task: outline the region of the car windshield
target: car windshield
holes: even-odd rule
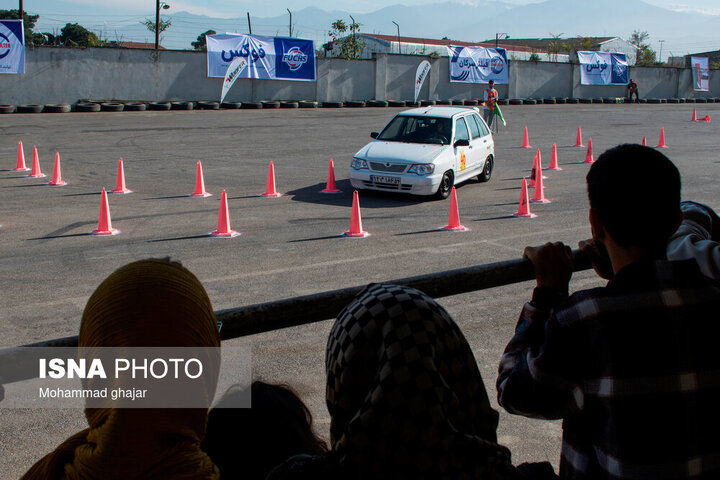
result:
[[[421,116],[397,115],[383,130],[376,139],[379,140],[412,143],[435,144],[449,144],[451,136],[451,120],[448,118],[444,118]]]

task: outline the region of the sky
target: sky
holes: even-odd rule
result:
[[[37,30],[57,34],[66,23],[78,23],[97,33],[105,40],[152,42],[155,37],[139,23],[146,17],[154,20],[155,0],[24,0],[24,10],[41,15]],[[425,4],[448,1],[465,4],[476,4],[477,0],[282,0],[165,0],[171,8],[162,12],[168,14],[183,12],[219,18],[239,18],[244,20],[248,11],[253,18],[287,16],[287,8],[297,11],[309,6],[314,6],[329,12],[343,10],[351,13],[369,13],[394,4],[419,7]],[[172,27],[161,40],[170,48],[190,48],[189,44],[208,27],[200,21],[174,17]],[[691,11],[720,15],[720,0],[642,0],[649,4],[679,11]],[[717,48],[715,41],[689,33],[686,39],[665,44],[664,56],[673,52],[681,54]],[[310,38],[318,42],[328,41],[327,29],[309,25],[297,25],[303,38]],[[253,24],[266,29],[254,33],[269,35],[280,34],[286,28],[284,19],[281,25]],[[18,9],[18,0],[0,0],[0,9]],[[512,5],[522,5],[541,2],[541,0],[497,0]],[[579,2],[597,2],[597,0],[572,0]],[[657,51],[660,44],[652,46]]]
[[[390,2],[378,0],[265,0],[261,2],[245,0],[166,0],[174,11],[185,11],[195,14],[226,18],[245,16],[248,11],[255,16],[274,16],[286,13],[286,8],[297,10],[313,5],[328,11],[335,10],[346,10],[352,13],[365,13],[380,9],[391,4],[418,5],[429,3],[438,3],[443,0],[394,0]],[[153,15],[155,3],[151,0],[24,0],[24,8],[29,11],[48,15],[53,14],[66,16],[74,14],[80,24],[84,16],[106,15],[121,16]],[[649,4],[677,10],[686,10],[705,11],[709,13],[720,14],[720,0],[644,0]],[[18,9],[18,1],[0,0],[0,9]],[[538,0],[502,0],[507,3],[519,5],[538,2]],[[460,3],[472,4],[474,0],[451,0]]]

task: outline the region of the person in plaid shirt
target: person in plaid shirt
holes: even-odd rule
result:
[[[593,239],[579,244],[591,258],[598,273],[611,281],[604,287],[580,291],[567,296],[573,261],[570,248],[560,243],[525,248],[524,254],[535,266],[537,284],[531,301],[524,306],[515,332],[501,360],[497,382],[499,404],[512,414],[549,419],[563,419],[563,436],[559,476],[564,479],[720,479],[720,363],[715,332],[720,310],[720,283],[703,275],[694,259],[668,262],[665,253],[666,243],[681,221],[679,170],[661,153],[651,148],[626,144],[608,150],[593,164],[587,177],[590,206],[589,218]]]

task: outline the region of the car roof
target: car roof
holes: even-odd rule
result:
[[[476,109],[472,107],[446,106],[427,106],[403,111],[398,115],[426,116],[446,118],[451,118],[459,114],[474,112],[478,113]]]

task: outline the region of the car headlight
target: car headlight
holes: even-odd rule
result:
[[[363,159],[353,158],[351,164],[351,168],[358,170],[363,169],[368,169],[368,165],[366,160]]]
[[[431,174],[434,172],[435,164],[415,164],[417,165],[412,165],[408,171],[408,173],[414,173],[418,175],[423,176]]]

